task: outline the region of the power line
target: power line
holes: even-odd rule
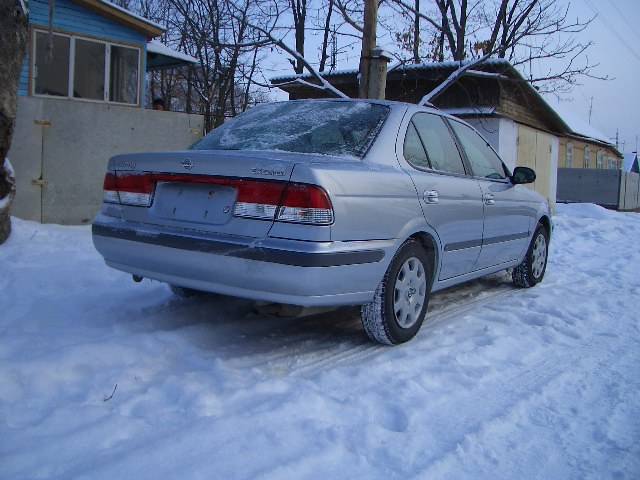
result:
[[[628,44],[626,39],[619,33],[615,27],[611,25],[608,19],[593,5],[591,0],[585,0],[586,3],[596,15],[598,15],[600,19],[611,32],[615,35],[622,45],[626,47],[631,54],[640,62],[640,54],[637,52]]]
[[[611,0],[607,0],[607,1],[610,5],[618,14],[623,21],[627,26],[632,33],[639,39],[640,39],[640,34],[636,31],[637,27],[637,26],[634,27],[630,21],[615,2]]]

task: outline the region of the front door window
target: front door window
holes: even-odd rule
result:
[[[474,176],[483,178],[500,180],[508,178],[502,162],[495,152],[489,145],[478,133],[468,126],[452,120],[451,125],[464,149],[474,175]]]

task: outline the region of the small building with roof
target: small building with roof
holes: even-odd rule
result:
[[[448,113],[462,118],[477,128],[498,152],[509,168],[517,166],[529,166],[537,172],[537,180],[531,187],[546,197],[553,207],[556,201],[557,171],[562,156],[561,145],[566,145],[568,137],[577,143],[578,139],[586,144],[594,144],[594,156],[598,151],[596,145],[609,155],[614,155],[611,146],[573,131],[571,126],[506,59],[490,59],[470,70],[432,101],[435,106]],[[398,64],[389,68],[386,83],[386,99],[411,103],[418,103],[424,95],[431,91],[461,66],[461,62],[448,62],[416,64]],[[329,97],[329,93],[295,81],[300,77],[307,82],[315,82],[310,75],[295,75],[272,78],[271,83],[288,93],[290,99]],[[330,83],[351,97],[357,97],[358,87],[358,70],[342,70],[322,74]]]
[[[162,44],[156,40],[166,31],[162,26],[105,0],[29,0],[29,41],[19,82],[16,127],[9,156],[16,170],[17,194],[12,211],[14,215],[27,219],[48,222],[76,224],[90,222],[101,204],[102,186],[107,161],[113,155],[130,152],[185,149],[202,135],[203,120],[201,115],[145,109],[146,73],[158,69],[169,68],[197,63],[195,59]]]
[[[577,168],[618,170],[622,168],[623,156],[607,136],[581,118],[568,111],[560,105],[554,105],[553,107],[568,125],[570,130],[560,140],[559,168]]]

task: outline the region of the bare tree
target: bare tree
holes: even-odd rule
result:
[[[198,65],[182,78],[188,82],[187,87],[195,93],[205,118],[205,128],[209,130],[223,123],[226,116],[231,116],[245,109],[250,95],[248,90],[255,71],[258,54],[256,50],[266,44],[255,37],[247,22],[251,16],[259,13],[262,5],[250,0],[244,0],[231,8],[229,0],[169,0],[173,10],[169,23],[176,39],[183,39],[181,49],[198,60]],[[241,81],[248,82],[245,88],[238,88]]]
[[[420,45],[420,16],[418,13],[420,10],[420,0],[414,0],[414,5],[415,11],[413,12],[414,16],[413,43],[413,60],[416,64],[420,63],[420,55],[419,51]]]
[[[293,27],[295,38],[295,50],[301,57],[305,57],[305,43],[307,8],[307,0],[289,0],[289,5],[292,13],[293,21]],[[292,65],[296,74],[302,74],[304,70],[304,66],[299,59],[289,59]]]
[[[257,38],[246,45],[260,46],[271,45],[283,51],[291,57],[294,61],[299,62],[310,75],[315,82],[310,82],[299,77],[288,83],[299,83],[309,87],[319,89],[330,93],[337,97],[348,98],[348,96],[330,83],[312,66],[311,62],[294,49],[287,44],[285,40],[288,31],[285,29],[284,33],[275,33],[281,32],[280,23],[281,17],[284,12],[279,7],[277,3],[271,5],[268,17],[263,16],[257,17],[253,20],[246,20],[246,25],[257,34]],[[240,8],[230,2],[233,12],[234,18],[239,18]],[[280,86],[285,84],[275,85]]]
[[[331,21],[333,10],[334,4],[334,0],[328,0],[327,11],[325,18],[323,32],[323,40],[321,49],[319,69],[320,73],[324,71],[329,56],[327,52],[329,42],[329,38],[331,26]]]
[[[408,0],[388,0],[393,4],[421,18],[437,40],[434,46],[434,52],[443,52],[438,57],[445,58],[444,52],[448,50],[451,60],[461,61],[470,58],[476,58],[490,52],[496,57],[508,59],[515,66],[529,66],[529,81],[544,91],[548,90],[569,89],[582,77],[605,78],[594,73],[595,65],[589,62],[585,54],[592,42],[582,43],[577,40],[576,34],[585,30],[594,19],[572,20],[569,16],[569,6],[563,6],[556,0],[462,0],[455,2],[451,0],[432,0],[434,11],[427,13]],[[531,68],[544,63],[546,68]]]
[[[0,244],[4,243],[11,233],[10,208],[15,191],[15,184],[9,164],[5,160],[11,144],[16,115],[18,82],[27,43],[27,10],[25,4],[22,0],[0,0],[0,52],[0,196]]]

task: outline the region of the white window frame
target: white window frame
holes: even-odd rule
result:
[[[32,77],[31,86],[31,95],[35,97],[62,99],[99,103],[106,103],[118,105],[133,106],[140,106],[141,90],[141,83],[143,79],[141,61],[141,48],[130,45],[87,37],[80,35],[70,34],[53,31],[53,35],[56,35],[69,38],[69,54],[68,77],[69,82],[67,96],[62,96],[42,94],[36,94],[36,87],[37,74],[36,67],[36,52],[37,34],[40,33],[47,35],[48,31],[40,29],[33,29],[32,35],[31,73]],[[76,39],[105,45],[105,67],[104,90],[104,96],[102,100],[96,99],[78,98],[73,96],[75,65],[75,55]],[[109,100],[110,96],[110,66],[111,46],[114,46],[136,50],[138,55],[137,66],[138,70],[136,103],[117,102]]]
[[[584,154],[583,167],[586,168],[590,168],[591,154],[591,150],[590,148],[587,144],[584,149]]]
[[[573,166],[573,162],[574,152],[573,143],[569,142],[568,142],[566,146],[565,165],[565,167],[570,168],[574,167]]]
[[[604,154],[602,150],[598,150],[596,154],[596,168],[601,169],[605,168],[604,167],[603,165],[604,161]]]

